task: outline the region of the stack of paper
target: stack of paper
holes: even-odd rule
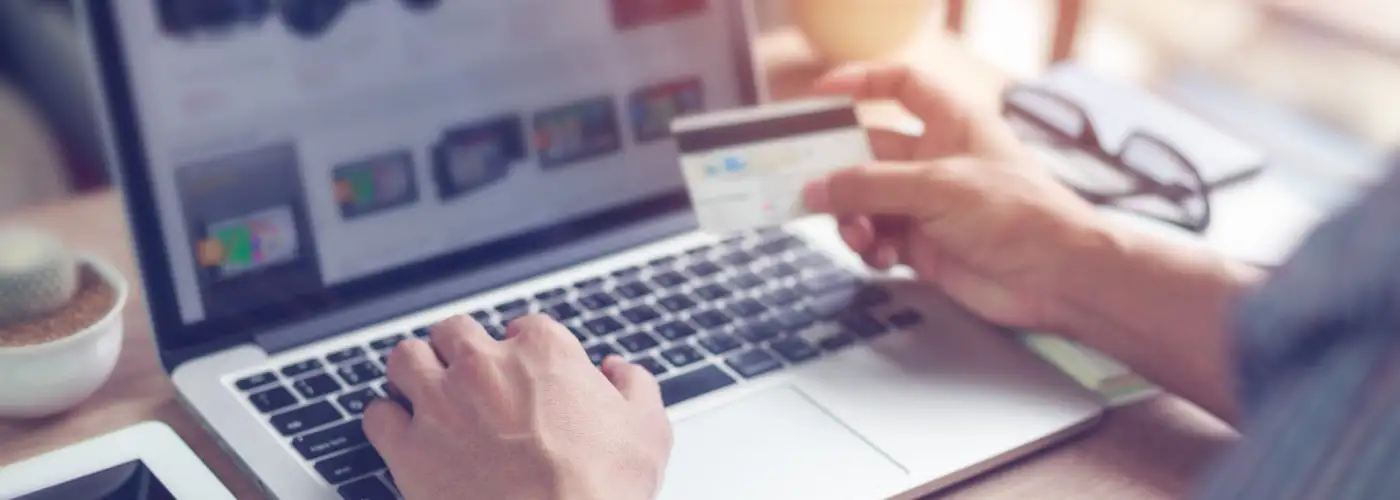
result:
[[[1031,350],[1059,368],[1084,386],[1099,393],[1110,406],[1120,406],[1134,403],[1160,393],[1160,389],[1134,373],[1118,362],[1092,349],[1052,335],[1028,333],[1021,335],[1022,339]]]

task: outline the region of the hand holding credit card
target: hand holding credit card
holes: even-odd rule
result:
[[[801,192],[806,183],[836,170],[874,161],[867,133],[860,125],[852,101],[848,99],[815,99],[681,117],[673,122],[672,128],[680,153],[680,163],[701,229],[716,235],[779,225],[808,214],[802,205]]]

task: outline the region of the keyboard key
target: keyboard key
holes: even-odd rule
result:
[[[717,329],[733,321],[731,317],[720,311],[716,310],[707,310],[696,313],[691,319],[698,325],[704,329]]]
[[[734,249],[739,248],[747,238],[747,234],[741,234],[733,236],[724,239],[721,243],[721,245],[727,248]]]
[[[662,396],[664,405],[668,407],[729,386],[737,381],[713,364],[691,372],[660,382]]]
[[[431,333],[430,329],[427,327],[421,327],[413,330],[413,335],[421,339],[426,339],[430,337]]]
[[[575,306],[567,302],[560,302],[545,308],[542,312],[557,321],[565,321],[579,316],[581,313]]]
[[[807,328],[815,322],[816,317],[810,310],[804,307],[799,307],[778,313],[774,318],[779,326],[785,331],[792,332]]]
[[[814,251],[808,251],[797,257],[792,261],[795,266],[802,269],[818,270],[823,269],[838,267],[838,265],[825,255]]]
[[[607,308],[617,304],[616,300],[606,293],[599,291],[578,299],[580,305],[589,310],[595,311]]]
[[[856,338],[854,334],[845,331],[829,336],[822,339],[819,343],[822,349],[829,351],[836,351],[854,345]]]
[[[567,296],[567,290],[563,288],[556,288],[554,289],[548,290],[535,294],[534,296],[537,300],[544,301],[549,301]]]
[[[831,290],[845,290],[854,287],[858,282],[858,278],[846,271],[838,269],[824,272],[802,280],[803,285],[807,287],[808,289],[818,293],[825,293]]]
[[[394,493],[385,486],[384,482],[373,476],[362,478],[339,487],[338,492],[344,500],[394,500],[397,498]]]
[[[322,367],[322,363],[316,359],[310,359],[287,365],[280,370],[283,375],[287,377],[294,377],[315,371]]]
[[[726,358],[726,363],[737,372],[746,378],[753,378],[774,371],[782,366],[781,362],[772,355],[761,349],[756,348]]]
[[[765,282],[763,279],[751,272],[742,272],[731,278],[729,282],[736,288],[746,290],[756,288],[762,286]]]
[[[801,241],[795,237],[790,235],[780,235],[771,240],[756,246],[755,249],[763,254],[772,255],[780,254],[789,249],[801,246]]]
[[[646,369],[655,376],[665,374],[668,370],[664,365],[655,358],[651,356],[642,356],[632,361],[632,362]]]
[[[677,261],[679,257],[673,256],[664,256],[647,262],[649,266],[660,269],[669,267]]]
[[[572,335],[581,343],[587,342],[588,336],[583,332],[581,327],[570,325],[566,326]]]
[[[853,305],[851,296],[847,294],[834,293],[820,295],[814,296],[808,303],[809,307],[813,314],[820,318],[830,318],[842,312],[847,310]]]
[[[641,273],[641,268],[636,266],[631,266],[616,270],[611,273],[613,277],[620,278],[627,278],[635,275]]]
[[[755,260],[755,257],[742,250],[736,250],[728,254],[727,254],[720,258],[721,262],[733,266],[738,267],[747,265],[751,263]]]
[[[505,339],[505,328],[497,325],[483,325],[484,330],[488,333],[489,336],[496,340],[500,341]]]
[[[910,328],[923,322],[923,316],[919,312],[912,310],[905,310],[892,315],[889,319],[890,323],[897,328]]]
[[[885,325],[866,313],[857,311],[849,311],[840,317],[838,321],[847,331],[862,338],[870,338],[878,336],[888,331]]]
[[[704,255],[710,252],[714,247],[710,245],[703,245],[697,247],[686,250],[685,253],[692,256],[699,256]]]
[[[392,349],[404,340],[406,340],[406,336],[401,334],[396,334],[391,336],[376,340],[370,343],[370,348],[380,351],[386,351]]]
[[[359,347],[352,347],[330,353],[326,357],[327,360],[332,363],[340,363],[364,356],[364,350]]]
[[[855,302],[862,307],[873,307],[883,305],[892,301],[892,295],[887,289],[877,286],[868,286],[861,289],[856,295]]]
[[[694,307],[698,304],[684,294],[677,294],[659,299],[658,303],[667,310],[676,313],[685,311]]]
[[[601,277],[593,277],[576,282],[573,286],[576,290],[583,291],[589,291],[601,287],[604,283],[604,279]]]
[[[719,273],[723,271],[723,269],[713,263],[706,261],[702,261],[687,267],[686,270],[693,275],[701,278],[711,276]]]
[[[716,301],[732,295],[730,291],[724,287],[718,284],[709,284],[695,289],[694,293],[702,299],[710,301]]]
[[[800,270],[792,265],[784,262],[779,262],[761,270],[758,274],[763,278],[768,279],[778,279],[799,274]]]
[[[337,401],[343,409],[351,415],[360,415],[370,403],[379,397],[379,394],[369,387],[350,392],[339,397]]]
[[[248,396],[250,403],[262,413],[270,413],[296,404],[296,398],[285,388],[281,386],[277,386]]]
[[[604,342],[589,347],[585,350],[594,365],[600,365],[607,356],[619,353],[609,344]]]
[[[777,337],[784,331],[784,327],[777,320],[771,319],[751,322],[737,329],[738,335],[751,343],[757,344]]]
[[[622,323],[610,316],[604,316],[584,322],[584,326],[593,336],[600,337],[605,337],[621,330],[625,327]]]
[[[683,275],[674,271],[667,271],[658,274],[652,277],[652,281],[663,288],[675,288],[687,282],[689,280]]]
[[[484,311],[476,311],[469,314],[473,319],[479,323],[484,324],[488,324],[494,322],[491,313]]]
[[[274,374],[270,372],[262,372],[236,381],[235,385],[239,390],[246,391],[270,384],[277,380]]]
[[[685,345],[681,345],[666,350],[661,353],[664,358],[675,367],[683,367],[702,360],[704,356],[692,347]]]
[[[498,313],[504,317],[512,318],[520,316],[528,312],[530,305],[528,301],[524,299],[518,299],[497,305],[494,309]]]
[[[643,332],[640,332],[624,336],[617,339],[617,344],[627,351],[633,353],[637,353],[651,349],[660,346],[659,342],[654,338]]]
[[[727,309],[732,314],[737,317],[746,318],[757,316],[766,312],[768,308],[756,300],[749,298],[745,298],[729,305]]]
[[[384,461],[371,446],[365,446],[346,453],[325,459],[316,463],[315,468],[328,483],[335,484],[342,483],[350,479],[382,470],[386,468]]]
[[[291,439],[291,444],[306,460],[313,460],[334,453],[368,443],[361,420],[354,420],[328,428]]]
[[[774,307],[786,307],[801,300],[801,295],[789,288],[777,288],[760,298],[765,302]]]
[[[790,336],[772,342],[769,347],[791,363],[799,363],[814,358],[819,355],[819,350],[805,339],[799,336]]]
[[[508,325],[515,320],[530,313],[531,309],[528,306],[524,308],[511,310],[501,314],[499,324],[503,326]]]
[[[742,347],[742,343],[732,335],[721,333],[714,333],[706,336],[698,340],[698,344],[712,354],[719,355],[735,350]]]
[[[270,422],[275,429],[285,436],[290,436],[328,424],[340,421],[343,417],[340,411],[326,401],[322,401],[304,407],[292,410],[270,417]]]
[[[377,366],[367,361],[362,361],[352,365],[348,365],[340,367],[337,372],[342,379],[350,386],[356,386],[380,379],[384,377],[384,372]]]
[[[686,322],[677,320],[665,323],[655,327],[655,331],[665,339],[673,341],[680,340],[695,334],[697,331]]]
[[[340,385],[330,375],[323,373],[318,374],[293,382],[293,386],[298,393],[305,399],[315,399],[340,390]]]
[[[632,281],[618,286],[616,290],[618,294],[628,299],[639,299],[647,296],[652,293],[652,289],[640,281]]]
[[[651,307],[646,305],[638,305],[622,312],[623,317],[634,324],[641,325],[661,317],[661,314]]]

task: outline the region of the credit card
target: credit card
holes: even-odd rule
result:
[[[860,125],[852,100],[822,98],[685,116],[672,122],[672,133],[679,149],[681,167],[701,229],[709,233],[724,234],[779,225],[807,215],[801,199],[801,191],[808,182],[836,170],[874,161],[867,134]]]

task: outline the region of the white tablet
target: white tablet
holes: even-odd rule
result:
[[[63,448],[13,465],[0,467],[0,498],[23,500],[234,500],[233,496],[172,429],[160,422],[147,422]]]

